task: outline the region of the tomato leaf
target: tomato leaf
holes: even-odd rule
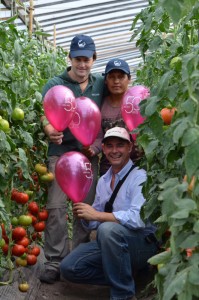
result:
[[[192,248],[198,245],[199,235],[198,233],[197,233],[190,235],[179,245],[180,247],[185,249],[188,248]]]
[[[199,129],[197,128],[188,128],[184,134],[182,138],[182,146],[188,146],[190,145],[198,139],[199,141]]]
[[[186,283],[187,278],[188,274],[188,270],[184,269],[186,270],[184,270],[180,272],[175,274],[175,277],[172,278],[172,280],[169,285],[168,284],[165,288],[163,300],[168,300],[172,299],[175,294],[179,294],[183,291],[185,283]]]
[[[199,149],[198,144],[199,146],[199,139],[195,139],[197,140],[193,143],[192,143],[190,147],[186,148],[185,153],[185,166],[187,171],[187,175],[190,177],[194,175],[195,172],[198,168],[199,164]]]
[[[168,261],[171,257],[171,252],[169,251],[165,251],[163,252],[162,252],[154,256],[149,259],[148,258],[148,262],[152,265],[158,265],[156,264],[164,263],[168,262]]]
[[[194,224],[193,230],[197,233],[199,233],[199,220],[195,222],[197,223]]]

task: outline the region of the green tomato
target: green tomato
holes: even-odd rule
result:
[[[49,172],[45,174],[40,176],[41,177],[39,177],[42,182],[50,182],[54,180],[54,176],[52,172]]]
[[[32,66],[30,65],[28,65],[28,70],[32,75],[34,72],[34,70]]]
[[[18,120],[16,121],[20,120],[23,120],[24,118],[24,111],[21,109],[16,107],[13,111],[11,116],[13,120]]]
[[[29,198],[30,197],[34,194],[34,192],[30,190],[25,190],[27,191],[23,191],[27,194],[28,194]]]
[[[2,237],[0,240],[0,248],[2,248],[6,243],[4,239]]]
[[[8,133],[10,130],[9,122],[6,120],[2,118],[0,121],[0,129],[6,133]]]
[[[16,260],[16,265],[19,266],[23,266],[23,267],[27,266],[27,260],[20,257],[17,257]]]
[[[21,215],[18,219],[20,225],[24,226],[28,226],[32,224],[32,220],[31,216],[25,215]]]
[[[5,65],[6,70],[7,69],[10,68],[11,65],[8,63],[6,64]]]
[[[13,217],[11,220],[11,224],[15,226],[16,226],[20,223],[19,222],[17,217]]]
[[[175,68],[179,69],[181,65],[182,61],[182,58],[177,56],[177,57],[172,58],[170,62],[170,67],[173,69],[177,69]]]

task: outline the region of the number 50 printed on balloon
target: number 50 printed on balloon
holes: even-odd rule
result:
[[[95,140],[100,129],[101,123],[101,114],[99,109],[95,102],[89,98],[85,97],[78,97],[80,98],[76,98],[76,110],[74,114],[73,118],[69,125],[70,130],[77,140],[79,140],[84,146],[88,146],[92,144]]]
[[[81,153],[74,151],[70,151],[70,152],[63,154],[57,161],[55,168],[55,176],[58,183],[65,194],[74,202],[80,202],[84,200],[88,193],[92,184],[93,178],[93,174],[90,161],[89,162],[88,158]]]
[[[138,127],[139,125],[143,123],[145,119],[140,113],[140,109],[139,105],[142,100],[146,99],[150,96],[150,92],[148,88],[144,86],[139,85],[129,88],[127,91],[124,95],[122,100],[121,111],[123,119],[128,129],[131,131]]]

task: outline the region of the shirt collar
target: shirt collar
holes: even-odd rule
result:
[[[120,181],[123,178],[130,169],[133,164],[132,160],[130,158],[129,161],[127,163],[116,175],[119,179]],[[103,175],[105,176],[103,176],[105,181],[111,180],[109,179],[112,178],[112,167],[110,167],[108,171]]]

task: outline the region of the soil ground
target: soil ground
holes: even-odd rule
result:
[[[8,285],[2,286],[0,288],[0,300],[110,300],[109,291],[109,287],[105,286],[90,285],[80,284],[75,284],[70,282],[63,279],[53,284],[49,284],[41,283],[38,278],[44,266],[45,259],[44,254],[42,248],[40,253],[38,262],[35,266],[22,268],[21,272],[23,275],[24,280],[28,282],[30,287],[27,293],[23,293],[18,290],[18,286],[21,281],[20,273],[18,269],[14,271],[13,278],[13,283]],[[155,296],[153,288],[146,289],[147,285],[153,280],[154,276],[154,269],[149,269],[149,272],[143,271],[136,275],[135,279],[136,287],[136,296],[138,300],[153,300]],[[7,273],[1,281],[6,281]]]
[[[110,300],[109,292],[109,288],[104,286],[88,285],[78,284],[74,284],[67,281],[59,281],[51,285],[42,283],[38,291],[37,296],[35,300],[77,300]],[[145,286],[143,286],[143,282],[140,281],[138,284],[136,297],[140,300],[150,300],[154,299],[154,295],[151,290],[148,295],[144,293]],[[147,276],[143,273],[143,277]]]

